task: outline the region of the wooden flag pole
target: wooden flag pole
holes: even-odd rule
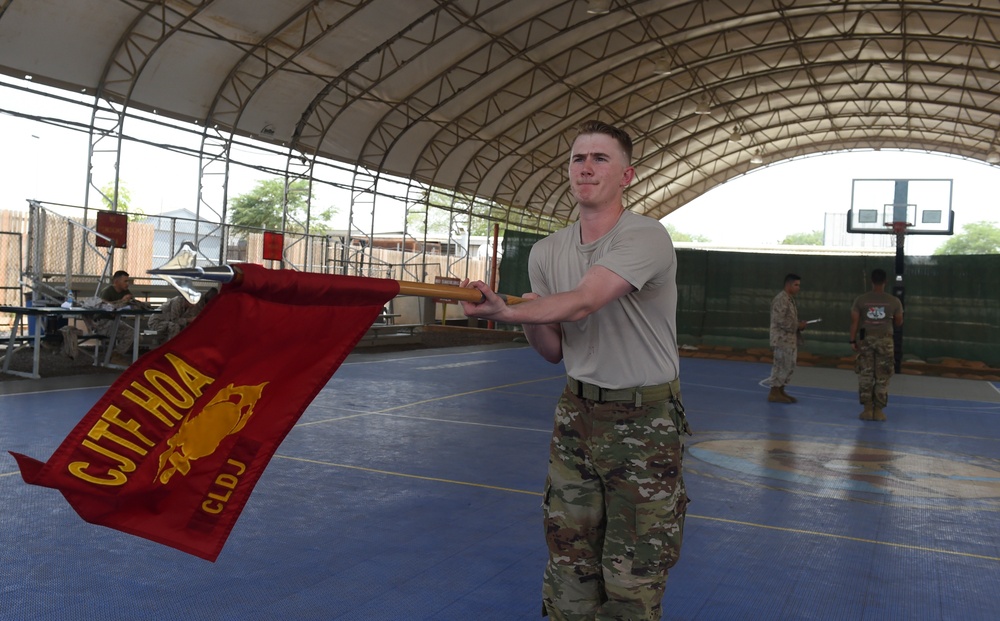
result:
[[[467,288],[452,285],[424,283],[409,281],[396,280],[400,287],[400,295],[410,295],[422,297],[432,297],[460,301],[464,301],[477,303],[483,301],[483,296],[477,289]],[[524,302],[523,298],[501,294],[497,294],[509,305]],[[232,266],[233,273],[232,280],[236,285],[242,280],[242,273],[237,266]]]
[[[470,302],[480,302],[483,298],[480,292],[476,289],[459,287],[451,285],[423,283],[407,281],[397,281],[400,286],[400,294],[427,297],[433,297]],[[509,304],[516,304],[524,301],[521,297],[497,294]]]
[[[191,285],[190,280],[205,280],[221,283],[240,284],[243,275],[238,266],[223,265],[200,268],[193,266],[193,252],[190,253],[192,258],[185,257],[178,259],[180,252],[162,268],[150,269],[147,273],[160,276],[173,286],[192,303],[196,303],[200,294]],[[433,297],[442,299],[477,303],[483,300],[482,294],[476,289],[443,284],[435,284],[396,280],[400,288],[400,294],[424,297]],[[515,296],[497,294],[509,305],[520,303],[525,299]]]

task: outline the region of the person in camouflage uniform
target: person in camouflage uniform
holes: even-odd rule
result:
[[[887,406],[889,383],[895,368],[895,360],[893,334],[894,326],[901,326],[903,322],[903,310],[901,300],[885,291],[887,276],[883,269],[875,269],[871,274],[872,290],[856,298],[852,304],[851,313],[850,344],[857,355],[855,369],[859,379],[859,399],[864,408],[858,417],[862,420],[875,421],[886,421],[883,409]]]
[[[571,390],[564,392],[558,403],[543,505],[545,510],[546,538],[552,557],[545,571],[545,609],[554,619],[660,619],[667,571],[678,561],[682,541],[684,517],[688,500],[681,472],[683,445],[680,434],[688,430],[678,392],[677,397],[638,407],[634,403],[598,402],[577,396]]]
[[[197,303],[192,304],[183,296],[179,295],[165,302],[160,308],[158,313],[149,317],[149,327],[157,332],[157,342],[161,344],[173,338],[189,325],[207,304],[217,293],[217,289],[211,288],[200,297]]]
[[[785,276],[783,289],[772,300],[770,318],[769,338],[773,353],[772,372],[765,382],[770,388],[767,401],[782,403],[794,403],[798,400],[786,392],[785,388],[793,375],[797,359],[797,348],[801,331],[805,329],[807,323],[798,319],[797,305],[794,298],[801,288],[801,279],[797,274],[790,273]]]
[[[119,309],[129,306],[136,306],[140,304],[134,297],[129,289],[130,279],[129,273],[123,270],[118,270],[112,274],[111,283],[101,290],[99,297],[101,302],[112,309]],[[114,353],[113,362],[126,365],[129,361],[127,357],[132,348],[134,337],[134,329],[120,320],[114,342],[109,344]],[[95,332],[110,338],[114,322],[113,316],[102,316],[97,317],[93,320]]]
[[[683,434],[689,433],[681,400],[676,332],[676,255],[669,235],[660,222],[624,209],[623,191],[634,179],[631,138],[621,129],[592,120],[581,125],[573,143],[569,169],[570,186],[579,208],[580,220],[534,244],[528,261],[532,292],[524,294],[525,302],[508,306],[482,281],[462,283],[482,292],[481,303],[462,303],[467,316],[523,324],[528,341],[548,362],[565,364],[568,382],[557,404],[543,504],[543,514],[549,557],[543,578],[542,613],[557,621],[613,620],[652,621],[661,619],[667,575],[679,558],[688,498],[682,474]]]

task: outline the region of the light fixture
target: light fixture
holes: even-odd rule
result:
[[[737,126],[734,126],[732,133],[730,134],[729,139],[731,142],[740,143],[743,139],[743,135],[739,131]]]
[[[750,162],[752,164],[762,164],[763,160],[761,150],[760,148],[756,149],[751,157]]]
[[[669,57],[664,53],[660,53],[654,60],[654,66],[653,73],[659,75],[669,75],[672,71],[672,66]]]
[[[266,136],[273,136],[275,132],[275,129],[273,125],[267,122],[261,130],[259,134]]]
[[[704,92],[699,99],[695,110],[695,114],[702,115],[707,115],[711,113],[711,104],[709,96]]]
[[[1000,163],[1000,153],[995,149],[993,149],[987,153],[986,158],[986,162],[991,164],[995,164]]]
[[[610,12],[612,0],[588,0],[587,13],[592,14],[606,14]]]

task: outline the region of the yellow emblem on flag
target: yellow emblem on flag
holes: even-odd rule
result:
[[[176,471],[185,476],[191,469],[190,462],[213,454],[226,437],[242,430],[253,413],[256,402],[260,399],[267,381],[255,386],[243,386],[235,387],[231,384],[219,391],[203,409],[196,413],[190,413],[186,416],[175,434],[167,439],[167,450],[160,456],[157,477],[160,483],[166,484]]]

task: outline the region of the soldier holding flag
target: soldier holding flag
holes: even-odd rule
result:
[[[462,302],[466,315],[522,325],[529,342],[548,362],[565,364],[568,382],[557,404],[543,507],[549,555],[543,586],[543,610],[554,620],[614,619],[659,620],[668,571],[678,560],[688,499],[682,475],[682,433],[689,433],[681,400],[676,335],[676,255],[669,235],[660,222],[624,209],[623,192],[634,179],[631,138],[624,130],[595,120],[582,124],[573,144],[569,166],[570,186],[579,208],[579,221],[538,242],[531,250],[529,268],[532,290],[521,304],[509,307],[482,281],[462,283],[483,293],[482,303]]]

